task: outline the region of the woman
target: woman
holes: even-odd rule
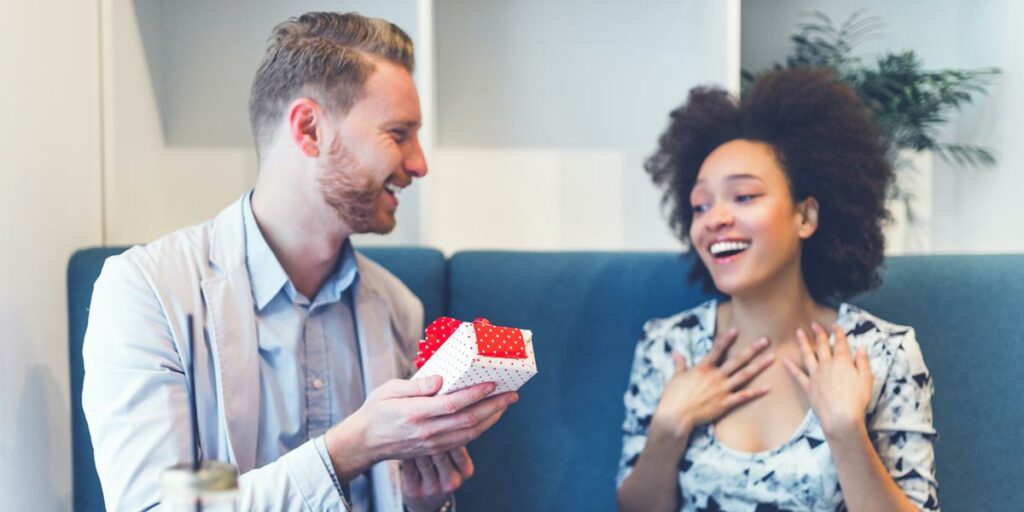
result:
[[[878,286],[883,250],[884,195],[893,173],[866,109],[853,92],[823,70],[782,70],[758,80],[739,105],[720,89],[694,88],[685,104],[671,114],[671,123],[646,167],[656,183],[664,187],[672,226],[697,257],[693,276],[727,296],[664,319],[650,320],[638,345],[625,403],[624,442],[618,481],[620,510],[843,510],[858,511],[937,510],[931,407],[932,385],[912,329],[885,322],[849,304],[833,302]]]

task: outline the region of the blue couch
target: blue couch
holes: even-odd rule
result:
[[[558,253],[462,252],[448,259],[433,249],[368,249],[364,252],[399,276],[425,303],[428,321],[442,314],[467,319],[486,317],[495,323],[533,329],[539,374],[521,390],[521,399],[494,428],[470,446],[478,472],[459,494],[460,511],[597,511],[614,509],[614,478],[620,446],[623,396],[635,345],[645,319],[669,315],[699,303],[709,297],[686,278],[690,262],[670,253]],[[898,256],[887,261],[884,287],[851,301],[888,320],[915,326],[936,386],[935,423],[941,437],[936,445],[941,504],[945,510],[1021,510],[1024,455],[1024,401],[1020,397],[1024,348],[1020,321],[1024,315],[1024,255],[972,256]],[[68,269],[74,482],[74,503],[77,510],[102,510],[102,498],[92,458],[92,449],[80,402],[82,375],[81,346],[93,284],[105,258],[126,248],[83,249],[73,256]]]

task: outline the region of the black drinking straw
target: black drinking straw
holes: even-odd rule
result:
[[[189,313],[186,317],[189,350],[188,373],[190,377],[188,380],[188,390],[190,402],[191,435],[192,445],[192,471],[198,471],[201,465],[199,445],[199,438],[195,388],[194,355],[194,339],[193,316]]]
[[[193,472],[198,472],[201,464],[199,445],[199,439],[195,385],[194,358],[194,324],[192,314],[187,314],[186,319],[188,338],[188,376],[188,388],[190,412],[191,433],[192,447],[192,459],[191,464]],[[202,512],[202,499],[197,499],[195,503],[195,512]]]

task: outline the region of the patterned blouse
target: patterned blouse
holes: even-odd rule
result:
[[[823,511],[846,510],[835,467],[818,418],[810,409],[794,434],[780,446],[767,451],[752,453],[734,450],[715,440],[713,423],[695,428],[679,466],[678,483],[682,493],[681,511],[769,511],[782,510]],[[871,440],[887,470],[907,496],[924,511],[938,511],[933,445],[936,433],[932,425],[931,397],[934,389],[912,328],[887,323],[847,303],[839,306],[837,322],[845,331],[852,351],[866,346],[874,376],[873,394],[867,410],[866,422]],[[713,343],[717,302],[713,300],[676,315],[647,322],[644,334],[637,347],[629,385],[624,398],[626,414],[623,426],[623,447],[617,479],[619,487],[631,471],[644,447],[651,418],[665,386],[675,370],[671,351],[682,353],[690,364],[696,364],[708,353]]]

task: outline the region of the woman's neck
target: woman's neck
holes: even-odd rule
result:
[[[797,328],[809,329],[811,322],[817,322],[826,327],[835,321],[835,313],[829,308],[819,304],[813,299],[802,278],[799,274],[796,279],[786,279],[752,293],[735,296],[719,310],[718,333],[735,326],[740,334],[734,346],[743,347],[762,337],[768,337],[773,345],[794,340]]]

